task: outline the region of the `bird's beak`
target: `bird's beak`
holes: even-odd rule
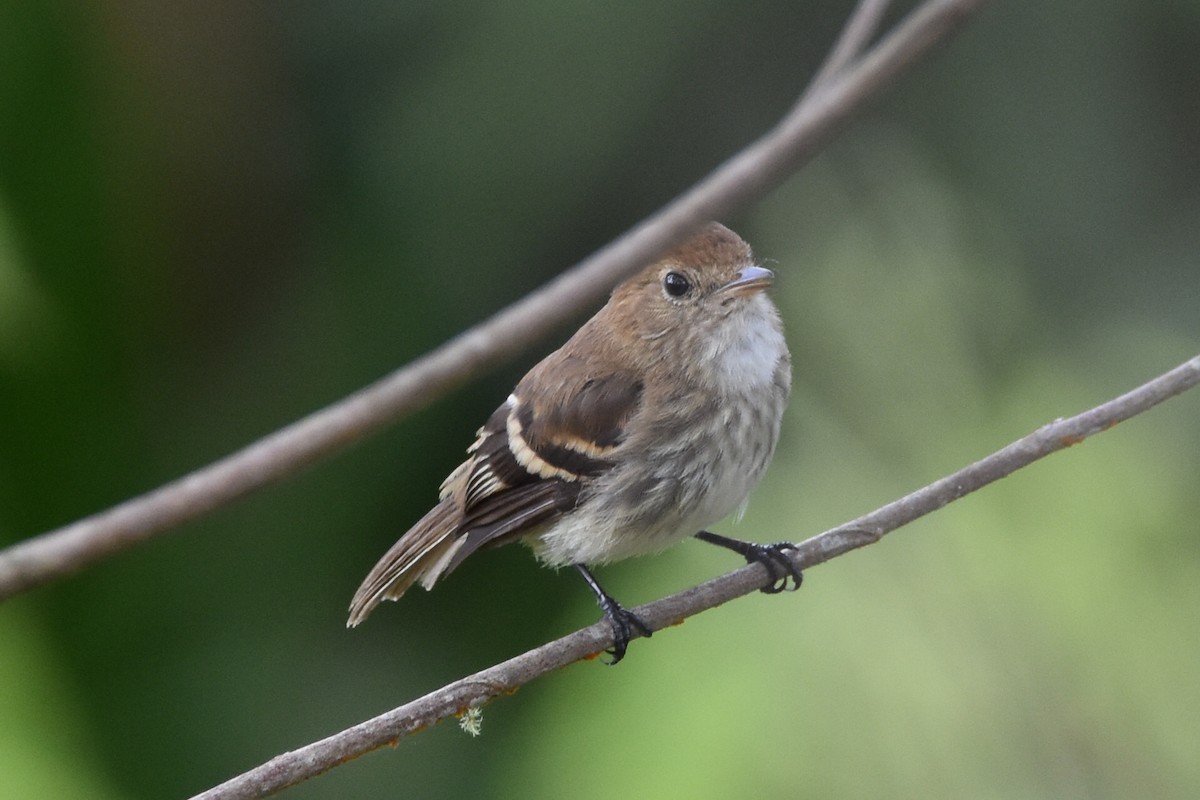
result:
[[[771,270],[756,266],[750,266],[742,269],[735,279],[722,286],[720,290],[722,294],[730,294],[738,296],[750,295],[768,288],[774,284],[774,274]]]

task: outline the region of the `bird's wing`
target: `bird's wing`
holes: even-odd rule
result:
[[[444,485],[443,492],[460,496],[464,515],[460,527],[464,542],[442,567],[445,575],[481,546],[503,543],[574,508],[585,485],[615,465],[611,457],[624,440],[626,425],[641,403],[642,383],[614,372],[598,376],[580,375],[575,385],[558,384],[554,391],[534,392],[528,387],[539,384],[527,377],[481,429],[472,450],[473,458],[446,482],[457,481],[459,486]]]
[[[532,379],[536,372],[553,367],[549,358],[531,372],[479,430],[467,458],[442,484],[440,502],[394,544],[365,578],[352,600],[348,625],[358,625],[383,599],[397,599],[418,580],[427,590],[480,547],[507,542],[573,508],[587,483],[614,465],[610,457],[624,440],[626,426],[642,399],[642,382],[616,372],[593,376],[580,371],[562,370],[575,378],[562,379],[547,388],[545,381]]]

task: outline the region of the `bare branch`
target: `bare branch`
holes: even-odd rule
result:
[[[513,691],[546,673],[594,655],[613,644],[611,626],[602,621],[451,684],[414,701],[327,738],[282,755],[197,796],[193,800],[236,800],[267,796],[319,774],[360,755],[403,738],[444,719]],[[1200,383],[1200,354],[1176,368],[1111,401],[1067,419],[1056,420],[979,461],[879,509],[800,543],[794,557],[797,566],[804,570],[875,542],[891,531],[1050,454],[1083,441]],[[633,609],[655,631],[759,589],[768,576],[763,566],[755,563],[676,594]]]
[[[224,506],[253,491],[283,480],[417,410],[486,368],[491,368],[570,318],[621,279],[686,237],[704,221],[721,218],[761,197],[807,160],[853,113],[937,43],[958,28],[983,0],[928,0],[865,57],[828,80],[824,89],[805,99],[774,128],[655,215],[646,220],[547,285],[387,377],[212,464],[105,511],[0,551],[0,601],[82,569],[97,561]],[[866,40],[859,33],[844,36],[852,53]],[[855,30],[874,25],[851,22]]]
[[[826,85],[838,74],[857,58],[874,34],[891,0],[860,0],[859,4],[828,56],[810,83],[803,96],[801,102],[814,92]]]

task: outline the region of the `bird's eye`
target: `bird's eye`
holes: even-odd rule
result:
[[[689,279],[681,273],[672,271],[667,273],[663,279],[663,286],[668,295],[672,297],[680,297],[687,293],[691,288],[691,283]]]

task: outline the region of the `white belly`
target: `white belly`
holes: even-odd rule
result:
[[[721,399],[705,398],[688,414],[674,408],[657,432],[650,433],[641,441],[630,441],[617,465],[584,490],[576,509],[542,530],[525,538],[540,560],[551,566],[605,563],[660,550],[698,532],[740,509],[765,471],[774,452],[787,395],[787,361],[780,364],[778,355],[769,380],[783,382],[782,392],[744,383],[745,393]]]

